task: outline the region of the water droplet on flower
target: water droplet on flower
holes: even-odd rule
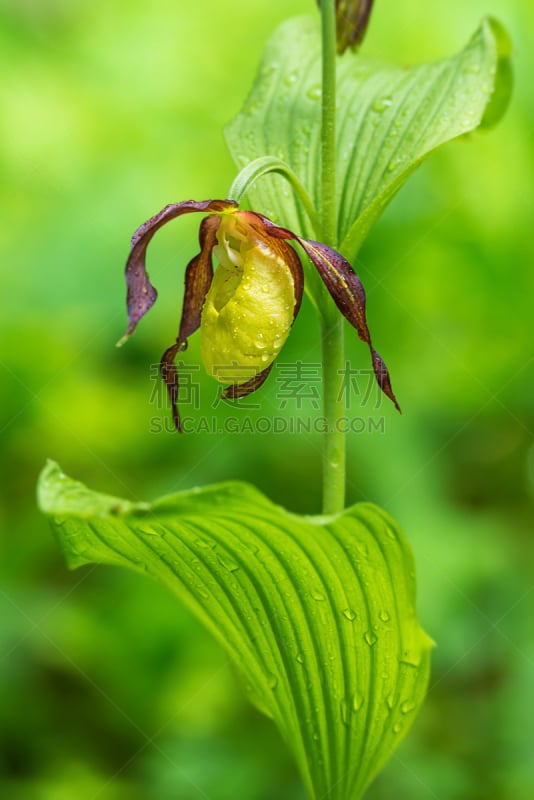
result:
[[[270,356],[268,354],[264,353],[261,356],[261,361],[265,363],[268,361],[269,361]]]
[[[355,620],[357,616],[357,614],[353,609],[349,608],[345,608],[342,613],[347,620],[351,621],[351,622]]]
[[[377,636],[371,631],[367,631],[364,635],[364,640],[369,646],[373,646],[377,641]]]
[[[373,102],[372,106],[372,110],[378,113],[381,113],[391,106],[393,102],[391,96],[385,96],[387,97],[378,98]]]

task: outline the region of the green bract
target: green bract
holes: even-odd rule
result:
[[[428,678],[431,643],[416,620],[413,562],[408,543],[392,519],[384,511],[367,502],[329,518],[295,516],[276,506],[248,483],[227,483],[177,494],[149,504],[136,504],[92,492],[63,474],[52,462],[43,471],[38,489],[41,508],[48,515],[59,544],[72,568],[91,563],[115,564],[132,569],[168,586],[219,641],[235,664],[255,705],[273,719],[296,759],[311,799],[356,800],[408,731],[424,699]]]

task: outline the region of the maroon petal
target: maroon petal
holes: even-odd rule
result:
[[[200,253],[191,260],[186,269],[185,276],[185,289],[183,307],[178,336],[175,344],[168,348],[165,352],[160,363],[160,373],[166,385],[170,400],[175,427],[180,433],[182,430],[177,404],[179,388],[178,372],[174,363],[177,353],[186,349],[187,345],[187,337],[196,331],[200,325],[202,308],[213,277],[212,252],[216,242],[216,235],[220,222],[220,218],[215,216],[205,217],[201,224],[199,233]]]
[[[220,224],[220,216],[210,216],[202,220],[199,232],[200,253],[189,262],[185,274],[185,289],[182,314],[177,342],[180,346],[193,333],[198,329],[200,325],[202,308],[213,278],[212,251],[216,243],[216,234]]]
[[[140,319],[148,312],[155,302],[157,297],[157,292],[150,282],[146,269],[146,252],[148,245],[156,231],[168,222],[180,215],[195,212],[217,212],[237,206],[235,202],[228,200],[209,200],[207,201],[188,201],[167,205],[163,210],[143,224],[133,235],[131,245],[131,251],[126,266],[128,329],[122,341],[133,333]]]
[[[296,240],[304,249],[318,271],[332,298],[343,315],[356,330],[361,340],[368,344],[372,358],[373,368],[377,382],[381,389],[392,401],[399,412],[401,410],[392,389],[389,373],[384,361],[373,347],[365,313],[366,297],[364,288],[359,278],[348,261],[340,253],[324,244],[315,241],[302,239],[290,231],[280,227],[262,215],[252,212],[239,212],[249,214],[251,224],[260,225],[266,233],[275,238]],[[256,219],[255,224],[252,218]]]
[[[401,410],[392,389],[389,373],[383,360],[373,347],[366,319],[366,297],[364,288],[359,278],[348,261],[341,254],[324,244],[298,238],[300,243],[310,257],[338,308],[344,316],[357,331],[360,339],[368,344],[371,353],[374,373],[381,390],[390,398],[399,412]]]
[[[178,352],[186,349],[186,342],[180,344],[176,343],[167,349],[163,355],[160,364],[160,374],[166,385],[171,405],[173,421],[176,429],[180,434],[182,431],[181,421],[177,405],[179,388],[178,373],[174,360]]]
[[[228,387],[223,391],[222,396],[225,399],[237,399],[245,397],[249,395],[261,387],[267,378],[274,364],[270,364],[266,369],[256,375],[247,382],[240,384],[234,384]]]

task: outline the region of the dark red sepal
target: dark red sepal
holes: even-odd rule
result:
[[[188,201],[167,205],[164,209],[140,226],[132,237],[131,250],[126,267],[128,326],[124,339],[132,334],[140,320],[150,309],[156,301],[157,293],[150,281],[146,269],[146,252],[148,245],[156,231],[171,220],[184,214],[195,212],[218,212],[238,206],[235,202],[228,200],[208,200],[206,201]]]

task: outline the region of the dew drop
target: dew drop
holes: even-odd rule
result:
[[[261,361],[265,363],[266,362],[269,360],[269,355],[265,353],[264,352],[261,356]]]
[[[397,537],[395,532],[390,526],[386,525],[385,527],[385,531],[388,538],[394,541],[397,541]]]
[[[352,699],[352,708],[356,713],[363,707],[365,700],[364,695],[358,692],[354,692]]]
[[[350,723],[350,710],[346,698],[343,698],[340,702],[340,707],[341,719],[344,725],[348,726]]]
[[[312,592],[312,597],[315,601],[320,602],[322,602],[326,600],[325,595],[320,592]]]
[[[298,653],[297,654],[296,659],[299,664],[304,664],[304,658],[301,652],[300,652]]]
[[[200,538],[196,540],[197,547],[198,546],[204,549],[209,549],[211,546],[207,541]]]
[[[153,536],[161,536],[161,534],[157,531],[147,526],[145,527],[140,527],[139,530],[142,533],[146,535]]]
[[[400,733],[402,729],[402,725],[399,723],[395,723],[392,729],[394,734],[398,734]]]
[[[378,113],[382,113],[384,111],[392,105],[392,98],[389,96],[385,96],[387,97],[378,98],[373,102],[372,106],[372,110]]]
[[[320,85],[316,85],[309,88],[307,92],[307,97],[311,100],[315,101],[320,99],[322,95],[322,90]]]
[[[218,555],[217,558],[218,562],[226,569],[230,572],[234,572],[240,569],[239,565],[236,562],[224,557]]]
[[[406,700],[401,704],[400,709],[401,713],[405,715],[408,714],[413,711],[416,707],[414,703],[408,700]]]
[[[383,622],[385,623],[391,620],[389,613],[384,609],[382,609],[379,613],[379,619]]]
[[[295,73],[291,73],[285,77],[284,83],[288,86],[290,86],[294,85],[297,80],[297,74]]]
[[[268,685],[271,690],[275,689],[278,683],[278,679],[276,675],[272,674],[268,674]]]
[[[367,631],[364,635],[364,640],[369,646],[373,646],[377,641],[377,636],[371,631]]]
[[[357,614],[353,609],[349,608],[345,608],[342,613],[346,619],[352,622],[356,619],[357,615]]]

